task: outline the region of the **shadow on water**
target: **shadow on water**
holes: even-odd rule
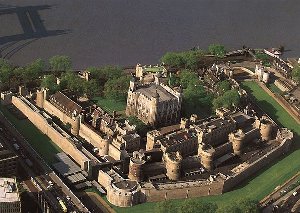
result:
[[[0,37],[0,53],[14,45],[19,45],[14,48],[4,55],[3,52],[1,57],[9,58],[21,49],[39,39],[51,36],[57,36],[67,34],[71,32],[70,30],[47,30],[45,25],[39,13],[42,10],[48,10],[52,8],[52,6],[48,5],[18,7],[3,5],[0,4],[0,16],[15,14],[18,18],[19,23],[22,29],[23,33],[19,34],[9,35]],[[18,43],[26,40],[32,40],[22,44],[18,44]]]

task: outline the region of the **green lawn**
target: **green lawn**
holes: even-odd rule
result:
[[[55,144],[45,135],[34,126],[28,119],[20,120],[18,119],[5,108],[4,106],[0,105],[0,110],[16,128],[27,140],[31,145],[41,156],[47,163],[51,165],[53,163],[57,162],[56,157],[55,159],[55,154],[61,152],[60,148]]]
[[[282,94],[283,92],[273,83],[271,84],[269,84],[268,87],[271,91],[278,94]]]
[[[294,143],[295,145],[293,151],[287,156],[268,168],[258,173],[256,177],[248,180],[241,186],[234,190],[218,196],[209,196],[201,198],[196,198],[196,200],[203,201],[214,202],[220,205],[225,205],[231,202],[233,202],[246,197],[257,200],[260,200],[273,191],[275,187],[283,183],[290,178],[300,170],[300,152],[297,148],[299,143],[300,127],[283,108],[258,85],[254,82],[247,82],[243,83],[244,88],[245,88],[257,98],[258,103],[273,119],[292,130],[296,136]],[[122,208],[114,207],[117,212],[124,213],[155,212],[155,203],[146,203],[128,208]],[[176,200],[172,201],[175,205],[180,205],[184,200]]]
[[[102,97],[96,97],[92,100],[95,101],[97,105],[104,109],[106,111],[112,113],[114,111],[121,111],[125,110],[126,106],[126,102],[111,100],[113,99],[109,99]]]

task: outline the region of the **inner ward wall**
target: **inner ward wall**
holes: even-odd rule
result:
[[[87,170],[88,165],[90,160],[79,150],[69,141],[67,137],[65,137],[55,130],[52,126],[48,124],[46,119],[41,115],[37,112],[36,112],[32,109],[18,97],[13,96],[12,101],[12,102],[21,112],[25,114],[32,123],[41,131],[45,134],[57,145],[67,154],[72,158],[80,165],[82,169]]]

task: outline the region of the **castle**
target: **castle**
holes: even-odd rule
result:
[[[135,77],[131,78],[128,94],[126,111],[126,115],[130,116],[132,115],[137,117],[145,123],[153,126],[164,125],[169,125],[175,123],[179,121],[180,117],[182,98],[182,90],[179,88],[173,89],[167,86],[160,82],[159,78],[155,75],[155,82],[153,82],[146,84],[137,81]]]

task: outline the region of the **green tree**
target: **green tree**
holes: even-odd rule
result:
[[[300,83],[300,66],[295,66],[292,70],[292,76],[293,80],[294,80],[299,83]]]
[[[62,55],[57,55],[55,56],[54,56],[49,59],[50,69],[57,72],[66,71],[70,71],[72,68],[72,63],[70,57]]]
[[[162,62],[167,65],[171,67],[174,67],[179,68],[184,66],[184,60],[181,54],[180,53],[172,52],[167,52],[163,57],[162,55],[161,62]]]
[[[216,86],[217,86],[217,92],[221,95],[225,93],[226,91],[230,90],[231,86],[230,87],[230,82],[227,80],[222,81],[218,82]]]
[[[44,77],[41,82],[41,87],[47,88],[49,89],[50,93],[54,93],[55,92],[59,89],[59,86],[57,84],[56,78],[55,76],[51,74],[52,75],[48,75],[44,76]]]
[[[77,75],[72,72],[67,72],[63,74],[60,83],[60,89],[67,89],[73,92],[78,96],[82,96],[84,88],[83,89],[84,82],[85,80],[81,78]]]
[[[4,59],[0,59],[0,79],[1,87],[7,86],[8,88],[10,85],[11,78],[13,74],[13,68],[11,64],[6,60]]]
[[[186,199],[183,203],[180,208],[179,213],[215,213],[217,209],[217,205],[213,203],[197,201],[192,199]]]
[[[142,122],[141,120],[134,116],[129,116],[127,119],[131,125],[135,125],[136,127],[137,132],[139,133],[141,137],[146,136],[146,134],[149,130],[150,128],[151,127],[147,125]],[[166,204],[170,205],[168,204],[172,205],[169,202],[167,203],[162,203],[162,205],[168,205]]]
[[[180,79],[174,74],[170,73],[169,77],[168,78],[168,82],[169,86],[173,87],[179,85],[180,83]]]
[[[121,76],[123,77],[108,80],[105,84],[104,87],[104,94],[106,98],[113,99],[117,101],[125,101],[127,96],[128,87],[130,78],[127,76]]]
[[[45,66],[44,61],[42,59],[38,59],[33,62],[25,67],[24,67],[22,75],[23,79],[25,84],[27,84],[31,83],[37,79],[41,76]]]
[[[204,54],[205,53],[201,50],[196,50],[194,51],[188,51],[184,52],[181,54],[185,65],[185,68],[188,69],[193,70],[193,71],[197,70],[199,62],[199,60]]]
[[[85,81],[83,85],[83,89],[84,93],[88,96],[87,97],[91,98],[95,96],[97,94],[98,94],[100,89],[98,84],[96,80],[94,79],[93,79],[89,81]]]
[[[218,109],[216,108],[224,107],[229,109],[233,109],[231,108],[239,106],[240,101],[240,97],[238,91],[234,89],[235,90],[229,90],[225,92],[222,96],[219,96],[213,100],[213,109]]]
[[[199,83],[197,84],[190,84],[185,90],[184,88],[183,97],[183,102],[182,107],[183,115],[187,117],[188,117],[192,114],[197,114],[203,116],[207,116],[205,115],[210,114],[212,103],[212,95],[205,91],[204,86]]]
[[[256,53],[255,55],[258,60],[260,60],[263,66],[268,66],[272,65],[270,63],[270,58],[267,54],[263,53]]]
[[[221,58],[222,57],[224,57],[226,52],[225,47],[225,46],[218,44],[212,44],[210,45],[209,45],[208,49],[211,54]]]
[[[181,71],[179,75],[180,83],[183,88],[187,88],[190,85],[196,85],[200,82],[199,81],[197,74],[188,70],[185,70]]]
[[[174,213],[176,212],[176,208],[171,201],[161,201],[163,202],[158,202],[156,206],[156,211],[154,212],[159,213]]]

